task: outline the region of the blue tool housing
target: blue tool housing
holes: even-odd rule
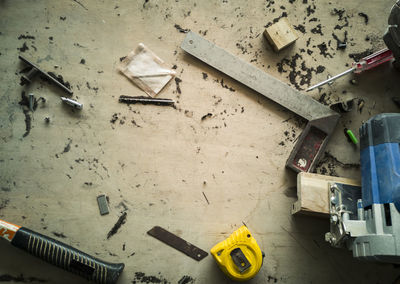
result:
[[[398,211],[400,211],[400,114],[392,113],[387,113],[374,116],[361,126],[360,131],[360,136],[361,146],[360,153],[362,181],[362,195],[363,207],[367,208],[374,204],[379,204],[394,203]]]

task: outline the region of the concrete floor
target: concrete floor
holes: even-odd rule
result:
[[[187,274],[197,283],[229,283],[210,255],[199,263],[145,234],[157,224],[208,251],[245,222],[266,254],[261,272],[250,283],[393,283],[400,273],[393,265],[365,263],[354,260],[348,251],[331,248],[323,239],[329,228],[328,220],[291,216],[290,208],[296,197],[296,175],[283,166],[303,125],[293,114],[184,53],[179,47],[185,35],[174,28],[175,24],[204,34],[206,38],[279,79],[292,85],[288,77],[291,70],[303,74],[301,62],[308,68],[326,67],[322,73],[312,72],[311,84],[346,69],[350,54],[383,47],[381,39],[393,1],[321,1],[237,1],[231,0],[215,1],[130,1],[126,0],[106,1],[83,0],[75,1],[44,1],[0,0],[0,116],[0,218],[43,233],[110,262],[125,262],[126,268],[118,283],[140,283],[146,280],[136,272],[151,276],[154,283],[176,283]],[[399,89],[398,73],[388,64],[357,77],[358,85],[350,85],[348,77],[309,94],[317,99],[325,92],[329,103],[348,98],[364,98],[365,106],[361,115],[356,109],[342,118],[327,150],[344,163],[359,163],[358,149],[347,142],[343,134],[343,126],[356,132],[361,122],[378,113],[397,111],[390,99]],[[177,76],[182,80],[179,95],[175,81],[171,82],[158,96],[177,100],[176,108],[141,105],[126,106],[117,102],[120,95],[145,95],[116,70],[120,58],[126,55],[140,43],[144,43],[170,66],[176,65]],[[32,257],[2,241],[0,265],[0,280],[12,279],[35,283],[86,283],[79,278]],[[62,75],[73,86],[74,98],[85,104],[82,112],[73,112],[59,102],[62,91],[39,80],[27,87],[19,86],[20,70],[25,67],[17,58],[21,53],[45,69]],[[304,25],[305,31],[295,45],[276,54],[262,36],[264,26],[284,12],[293,25]],[[24,113],[18,103],[23,90],[45,97],[48,102],[34,111],[30,135],[23,138],[25,131]],[[99,216],[96,197],[101,192],[110,197],[110,215]],[[337,164],[328,173],[346,177],[360,177],[358,167],[344,168]],[[107,241],[106,235],[123,211],[127,211],[127,222]],[[347,30],[348,48],[337,51],[332,31],[342,40]],[[329,56],[321,56],[318,44],[327,43]],[[289,60],[281,74],[277,66],[285,57]],[[345,8],[342,20],[330,11]],[[367,25],[358,12],[364,12],[370,17]],[[32,35],[35,39],[17,39],[21,35]],[[44,116],[51,116],[50,126],[44,123]],[[220,86],[222,79],[234,92]],[[345,17],[349,24],[340,30],[333,27],[345,24]],[[212,117],[202,121],[200,117],[212,112]],[[310,32],[320,24],[322,33]],[[119,117],[115,123],[109,122],[115,113]],[[29,50],[19,51],[25,42]],[[63,239],[54,234],[65,234]],[[294,81],[300,83],[300,74]],[[209,76],[203,80],[203,72]]]

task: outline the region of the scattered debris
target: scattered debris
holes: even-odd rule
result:
[[[85,62],[85,59],[81,59],[80,62],[80,64],[85,64],[86,60]]]
[[[176,90],[178,93],[178,94],[182,94],[181,93],[180,85],[179,85],[182,81],[180,78],[176,77],[175,76]]]
[[[60,16],[60,20],[65,21],[66,20],[66,16]]]
[[[281,18],[286,17],[287,17],[287,13],[286,12],[282,12],[282,14],[278,17],[273,19],[273,21],[266,24],[264,27],[267,28],[273,25],[273,24],[278,22]]]
[[[320,52],[320,54],[324,56],[326,58],[328,57],[333,58],[333,57],[330,53],[326,52],[328,51],[328,48],[325,42],[322,43],[316,46],[319,48]]]
[[[203,78],[205,81],[208,77],[208,74],[204,72],[202,72]]]
[[[69,140],[67,144],[64,148],[63,152],[61,153],[66,153],[70,151],[71,147],[72,139],[70,138],[67,139]]]
[[[50,116],[49,118],[48,116],[44,118],[44,120],[48,125],[50,122]]]
[[[204,197],[206,200],[208,204],[210,204],[209,201],[204,192],[202,192]]]
[[[374,51],[371,49],[367,49],[367,50],[357,53],[353,53],[349,54],[349,57],[353,59],[353,60],[357,62],[361,60],[363,58],[373,53]]]
[[[341,168],[348,169],[353,168],[357,169],[361,167],[359,163],[344,163],[338,160],[338,159],[328,152],[325,152],[323,158],[321,159],[316,167],[314,172],[316,172],[319,170],[321,174],[327,174],[331,176],[339,176],[336,172],[336,166],[343,167]],[[327,164],[328,168],[327,170],[324,164]],[[328,171],[329,168],[329,173]]]
[[[352,79],[348,82],[350,82],[350,84],[354,85],[358,85],[358,81],[354,79]]]
[[[67,238],[63,233],[53,232],[51,233],[57,237],[62,238]]]
[[[82,3],[77,0],[72,0],[81,6],[83,8],[88,11],[88,10]]]
[[[24,42],[22,47],[16,49],[19,50],[21,52],[26,52],[24,51],[29,50],[28,46],[27,46],[26,42]]]
[[[144,273],[140,272],[135,272],[135,276],[132,282],[133,283],[149,283],[166,284],[170,284],[170,282],[160,275],[156,276],[148,276]]]
[[[223,88],[227,89],[232,92],[235,92],[235,88],[234,90],[233,88],[228,86],[229,85],[224,84],[224,80],[222,78],[220,82],[220,83]],[[218,80],[217,81],[218,83]]]
[[[190,276],[186,275],[184,275],[178,282],[178,284],[190,284],[195,283],[195,279]]]
[[[203,121],[208,118],[212,117],[212,113],[209,113],[207,114],[203,116],[202,115],[201,121]]]
[[[26,129],[24,135],[23,133],[23,137],[25,137],[29,135],[31,128],[31,116],[29,112],[29,110],[24,109],[23,112],[25,116],[25,121]]]
[[[304,25],[299,24],[299,25],[296,26],[295,24],[293,27],[294,29],[299,31],[304,34],[305,32],[306,34],[306,30],[304,26]]]
[[[191,30],[189,29],[185,29],[180,26],[181,25],[175,24],[174,26],[179,32],[183,33],[187,33]]]
[[[18,40],[25,39],[35,39],[35,37],[30,35],[23,35],[21,34],[18,38]]]
[[[297,62],[304,58],[298,53],[293,55],[291,59],[284,58],[279,62],[277,62],[278,72],[283,73],[289,72],[288,77],[291,84],[298,90],[302,90],[301,86],[310,84],[312,77],[312,72],[315,72],[317,74],[321,73],[325,71],[325,67],[321,65],[318,66],[317,69],[306,67],[304,59],[301,63],[300,67],[301,65],[300,71],[297,67],[299,63]]]
[[[118,114],[116,113],[114,113],[110,121],[111,123],[115,124],[115,123],[118,119]]]
[[[143,4],[143,8],[145,8],[146,4],[150,1],[149,0],[145,0]]]
[[[122,225],[126,223],[127,213],[125,212],[124,211],[112,228],[108,233],[107,235],[107,239],[109,239],[118,232],[118,231]]]
[[[359,16],[363,18],[364,18],[364,23],[367,25],[369,21],[369,19],[368,15],[362,12],[361,12],[357,14],[359,15]]]
[[[322,31],[322,27],[321,24],[318,24],[317,26],[312,29],[311,28],[311,33],[316,34],[318,34],[323,35]]]
[[[340,30],[344,27],[345,27],[349,26],[348,17],[346,16],[344,16],[345,10],[343,9],[338,9],[334,8],[334,9],[331,13],[332,15],[336,15],[338,16],[338,20],[339,22],[343,22],[344,20],[344,24],[340,25],[338,24],[333,28],[336,29]]]

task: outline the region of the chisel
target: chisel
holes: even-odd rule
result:
[[[91,256],[68,245],[23,227],[9,223],[0,219],[0,237],[8,241],[14,246],[23,250],[49,263],[68,271],[83,277],[95,283],[109,284],[116,283],[125,266],[123,263],[108,263]]]

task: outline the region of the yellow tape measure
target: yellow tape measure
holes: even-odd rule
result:
[[[243,226],[230,235],[230,237],[214,246],[210,251],[222,271],[232,279],[236,281],[245,281],[254,277],[259,271],[263,262],[263,254],[256,241],[246,226]]]

